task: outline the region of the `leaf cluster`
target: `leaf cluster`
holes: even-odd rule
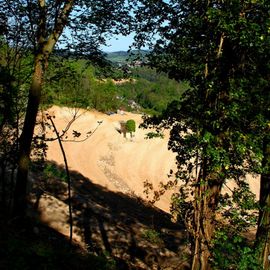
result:
[[[212,250],[213,254],[212,265],[213,269],[235,269],[239,270],[250,269],[258,270],[262,268],[257,259],[256,253],[252,247],[250,247],[246,240],[241,236],[236,234],[232,234],[231,232],[226,229],[221,229],[216,232],[215,237],[213,241],[213,248]]]
[[[168,72],[169,76],[179,80],[188,80],[191,88],[185,92],[178,102],[172,102],[163,113],[162,117],[153,119],[152,124],[160,129],[167,128],[171,130],[169,149],[177,153],[178,177],[186,180],[191,179],[195,169],[203,163],[207,163],[207,174],[213,172],[217,181],[223,180],[230,178],[238,179],[248,171],[257,171],[262,161],[262,138],[265,133],[269,114],[269,85],[266,79],[269,73],[269,61],[265,61],[269,56],[268,49],[270,44],[269,31],[268,5],[262,1],[257,1],[253,4],[248,1],[198,1],[194,2],[186,1],[171,1],[167,2],[157,1],[147,3],[143,1],[143,5],[139,7],[137,16],[141,23],[139,29],[146,35],[155,31],[159,33],[160,37],[149,57],[151,64],[160,70]],[[144,22],[146,13],[152,12],[154,16],[152,20]],[[152,27],[151,31],[146,27]]]

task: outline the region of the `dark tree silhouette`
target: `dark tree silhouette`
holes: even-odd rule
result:
[[[121,32],[123,34],[128,33],[130,20],[129,12],[129,8],[124,0],[110,1],[79,1],[74,0],[56,1],[47,0],[11,1],[0,0],[0,10],[1,18],[5,23],[4,31],[8,34],[12,36],[11,30],[17,27],[19,31],[13,36],[13,40],[27,41],[28,50],[32,52],[34,60],[31,85],[29,89],[27,108],[22,131],[19,142],[18,170],[15,190],[13,216],[24,216],[27,198],[26,193],[28,169],[29,167],[31,147],[36,118],[38,112],[44,80],[44,76],[49,64],[49,58],[57,44],[61,44],[61,49],[71,51],[77,55],[85,57],[89,54],[91,57],[100,55],[98,47],[105,42],[105,34]],[[7,45],[12,47],[12,42]]]

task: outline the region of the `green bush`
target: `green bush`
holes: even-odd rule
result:
[[[163,241],[162,240],[160,236],[160,233],[153,229],[148,229],[143,232],[142,237],[144,238],[148,241],[153,244],[159,244]]]
[[[134,120],[130,119],[132,120],[128,120],[126,123],[126,126],[127,132],[131,132],[129,133],[135,132],[136,128],[136,124]]]
[[[49,163],[47,164],[46,164],[43,170],[44,175],[48,178],[50,178],[54,177],[60,179],[65,182],[67,181],[67,178],[65,170],[59,170],[56,165]]]
[[[220,230],[216,232],[214,241],[213,242],[212,259],[212,263],[213,269],[219,270],[226,269],[244,270],[247,269],[254,270],[258,270],[262,269],[257,259],[256,252],[253,248],[251,248],[244,238],[238,234],[232,234],[227,230]]]

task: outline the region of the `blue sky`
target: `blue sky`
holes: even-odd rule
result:
[[[133,41],[133,39],[134,35],[125,36],[119,35],[114,37],[113,37],[106,43],[110,46],[102,46],[101,49],[105,52],[123,51],[127,51],[128,50],[130,45],[132,45]]]

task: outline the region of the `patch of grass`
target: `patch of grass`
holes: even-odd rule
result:
[[[44,168],[43,171],[45,177],[50,178],[52,177],[57,178],[65,182],[67,182],[67,177],[66,173],[64,169],[63,170],[59,170],[55,164],[50,163],[46,163]]]
[[[151,229],[149,229],[145,230],[142,234],[143,239],[144,238],[148,241],[153,244],[158,244],[162,243],[162,241],[160,233],[155,230]]]

